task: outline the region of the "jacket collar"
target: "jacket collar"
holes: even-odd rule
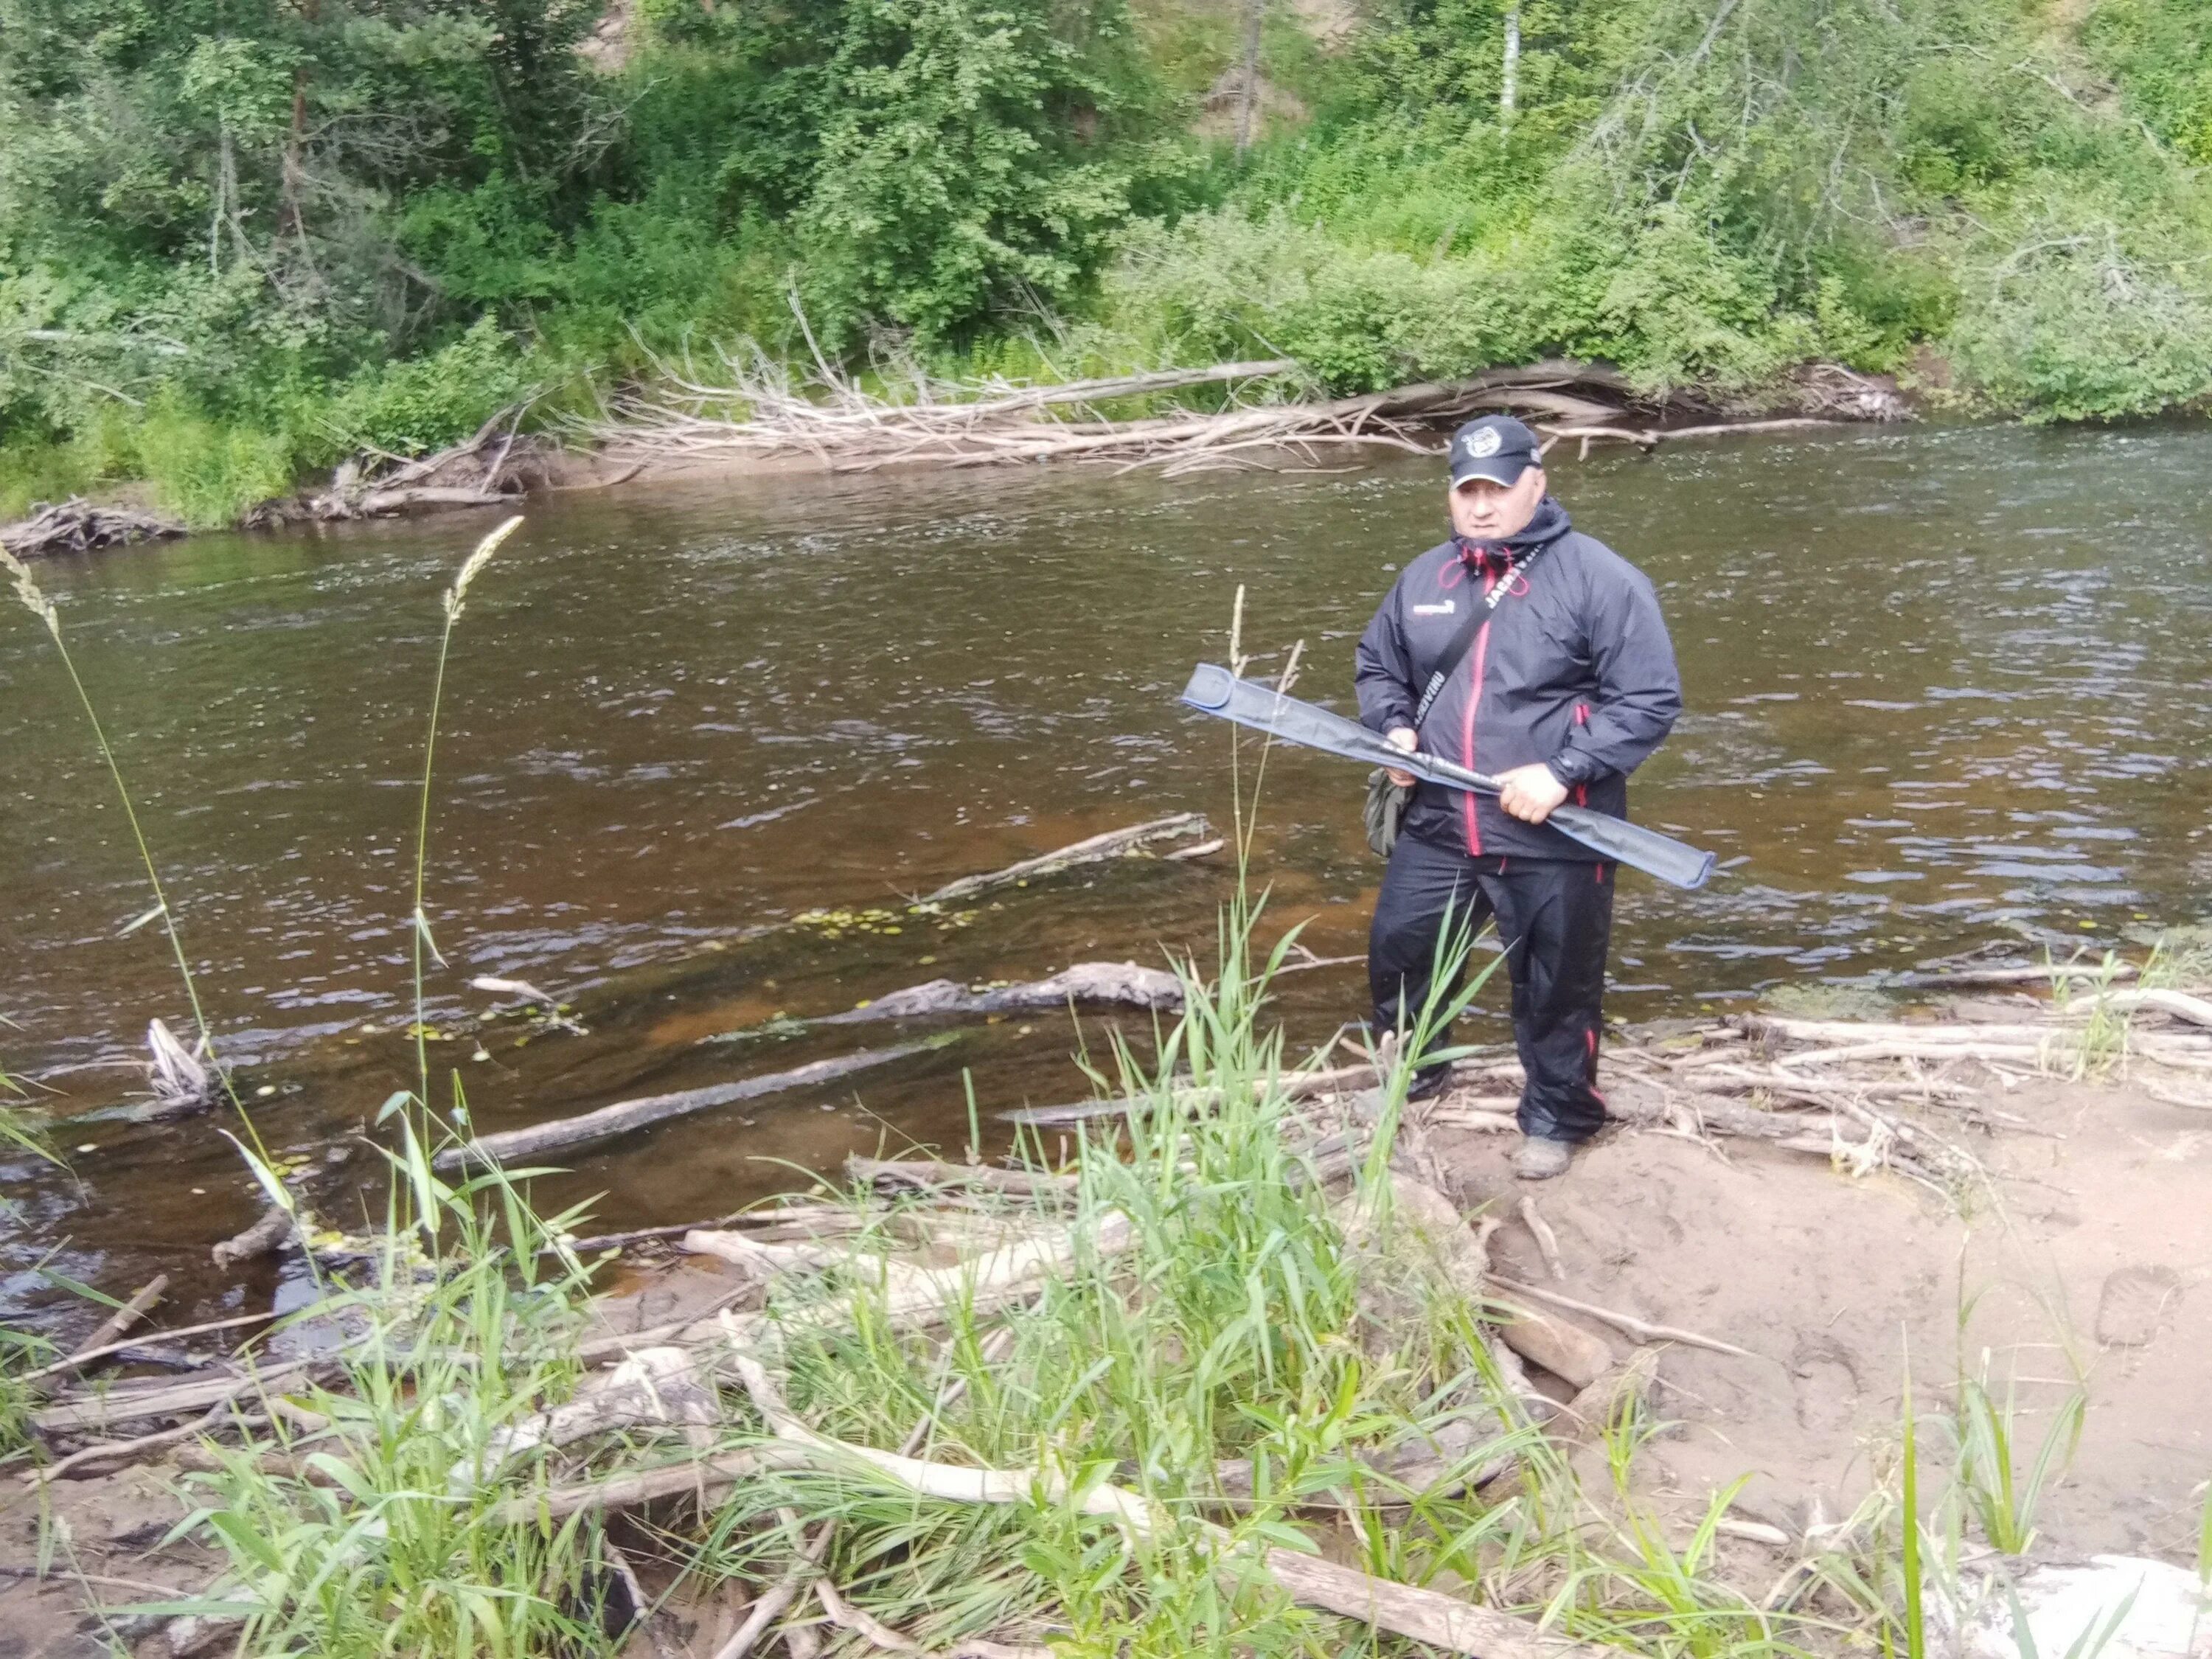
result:
[[[1452,540],[1461,559],[1471,567],[1480,567],[1493,562],[1514,564],[1523,562],[1534,551],[1566,534],[1572,526],[1565,508],[1553,498],[1546,495],[1526,527],[1499,542],[1475,542],[1455,534]]]

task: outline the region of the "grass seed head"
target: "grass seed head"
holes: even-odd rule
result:
[[[515,515],[507,520],[482,539],[461,568],[445,599],[445,612],[449,622],[457,621],[462,613],[467,592],[471,585],[500,546],[524,521],[523,515]]]
[[[51,634],[58,641],[59,629],[58,611],[52,601],[43,593],[25,563],[0,543],[0,568],[3,568],[11,578],[17,600],[42,622]]]

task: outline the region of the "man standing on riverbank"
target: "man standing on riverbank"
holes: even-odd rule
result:
[[[1626,778],[1666,738],[1682,707],[1674,652],[1650,580],[1601,543],[1577,532],[1548,490],[1534,434],[1510,416],[1486,416],[1462,427],[1449,449],[1451,539],[1408,563],[1358,646],[1356,684],[1363,723],[1405,751],[1419,750],[1499,778],[1498,797],[1455,790],[1392,772],[1391,781],[1414,789],[1392,850],[1370,933],[1369,971],[1375,1030],[1410,1030],[1429,997],[1446,920],[1473,933],[1494,918],[1504,950],[1516,1047],[1525,1071],[1516,1174],[1534,1180],[1565,1173],[1574,1146],[1601,1127],[1605,1104],[1595,1085],[1615,869],[1545,822],[1564,801],[1626,817]],[[1442,1091],[1449,1068],[1433,1065],[1416,1077],[1414,1098]],[[1432,1048],[1449,1043],[1448,1030],[1432,1034]]]

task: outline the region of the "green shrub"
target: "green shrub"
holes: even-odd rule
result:
[[[2212,165],[2212,9],[2199,0],[2104,0],[2091,11],[2084,28],[2085,41],[2105,69],[2115,76],[2130,111],[2142,118],[2162,137],[2198,166]]]
[[[298,471],[295,439],[288,432],[271,433],[246,426],[228,424],[171,408],[155,410],[136,430],[137,472],[152,484],[158,503],[193,528],[210,528],[233,522],[252,506],[289,491]]]
[[[2212,396],[2212,299],[2204,287],[2204,266],[2171,258],[2182,232],[2163,238],[2150,226],[2127,234],[2110,221],[2100,225],[2071,216],[2057,223],[2034,226],[2014,250],[1963,284],[1960,313],[1948,344],[1958,368],[1996,404],[2038,419],[2094,420],[2139,416]],[[2140,251],[2162,243],[2166,258]]]
[[[428,356],[379,367],[356,375],[313,417],[331,453],[342,454],[373,447],[396,454],[416,455],[442,448],[471,434],[494,412],[516,401],[528,389],[527,364],[493,319],[485,316],[459,337]]]
[[[34,501],[59,501],[86,492],[97,483],[97,475],[88,466],[86,454],[79,444],[30,440],[0,447],[0,524],[24,517]]]
[[[1131,173],[1113,158],[1086,154],[1079,133],[1106,114],[1112,90],[1051,27],[1052,9],[1044,0],[853,0],[828,74],[834,101],[823,111],[820,167],[794,226],[806,259],[801,283],[832,340],[847,343],[873,317],[942,338],[1025,289],[1054,300],[1069,296],[1106,251],[1109,233],[1129,215]]]

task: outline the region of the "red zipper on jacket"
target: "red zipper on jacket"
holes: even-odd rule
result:
[[[1462,721],[1462,765],[1475,770],[1475,726],[1485,683],[1487,640],[1495,612],[1479,630],[1472,656],[1472,689]],[[1475,794],[1466,791],[1462,796],[1470,856],[1480,856],[1482,850]],[[1478,551],[1486,600],[1497,580],[1491,575],[1487,550]]]
[[[1574,724],[1577,726],[1587,726],[1590,718],[1590,708],[1587,702],[1577,702],[1574,710]],[[1577,783],[1573,790],[1574,802],[1578,806],[1588,806],[1588,787],[1586,783]]]

